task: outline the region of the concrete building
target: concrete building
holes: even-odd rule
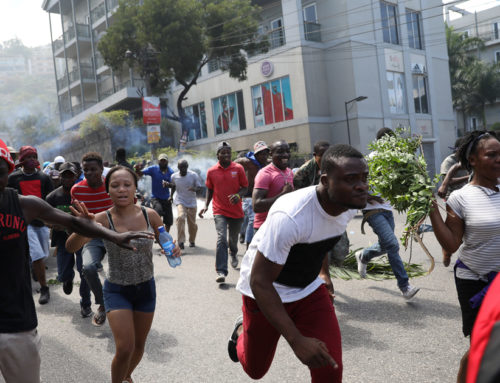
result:
[[[489,9],[475,13],[461,12],[462,17],[449,21],[449,25],[453,27],[456,32],[464,33],[468,36],[481,38],[484,42],[484,49],[471,51],[471,55],[476,55],[480,60],[492,63],[496,63],[500,62],[500,6],[496,6]],[[480,116],[464,116],[460,111],[456,111],[457,121],[457,127],[460,133],[482,128],[483,123]],[[500,122],[500,99],[493,104],[486,105],[485,112],[488,129],[492,124]]]
[[[187,146],[194,149],[214,149],[218,141],[229,140],[236,151],[250,149],[255,141],[285,139],[301,153],[310,153],[314,142],[325,139],[333,143],[350,143],[364,152],[381,127],[410,126],[413,133],[424,135],[424,149],[431,173],[439,165],[455,138],[455,123],[452,109],[446,46],[440,0],[395,0],[391,2],[371,0],[253,0],[262,7],[260,32],[269,38],[270,51],[249,58],[248,80],[241,82],[229,78],[228,74],[221,71],[216,61],[205,66],[196,86],[191,89],[183,105],[193,121]],[[143,86],[130,70],[115,74],[104,64],[96,48],[99,39],[111,22],[118,0],[44,0],[42,7],[49,13],[62,126],[67,129],[78,126],[89,114],[117,108],[130,110],[140,108],[140,94],[137,90]],[[173,85],[170,109],[175,110],[174,102],[181,89]]]
[[[113,72],[104,62],[97,48],[97,44],[112,21],[113,15],[118,6],[118,0],[43,0],[42,8],[49,13],[49,19],[52,41],[53,63],[56,77],[59,108],[62,128],[69,129],[77,127],[88,115],[114,109],[136,110],[141,108],[141,95],[138,89],[142,89],[144,85],[143,80],[134,75],[133,71],[125,70],[119,73]]]
[[[196,129],[190,133],[188,147],[195,149],[214,148],[218,141],[228,140],[237,151],[252,148],[254,141],[263,140],[269,143],[278,139],[285,139],[303,153],[311,152],[314,142],[325,139],[333,143],[350,143],[365,153],[378,130],[383,127],[410,126],[413,133],[424,135],[423,147],[431,172],[437,169],[443,157],[449,154],[449,148],[456,136],[452,106],[447,53],[440,0],[381,1],[369,0],[330,1],[326,0],[290,0],[272,1],[260,0],[262,19],[261,31],[269,36],[270,48],[268,52],[249,58],[248,80],[240,83],[218,69],[216,65],[207,65],[194,88],[190,90],[184,103],[186,111],[191,114]],[[173,87],[174,101],[182,88]]]

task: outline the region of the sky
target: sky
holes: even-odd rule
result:
[[[43,0],[0,0],[0,42],[16,38],[21,39],[24,44],[29,47],[44,45],[50,43],[50,33],[48,13],[42,10],[41,6]],[[500,0],[470,0],[456,5],[469,11],[480,11],[500,4]],[[445,4],[455,0],[444,0]],[[55,39],[60,36],[54,36]]]

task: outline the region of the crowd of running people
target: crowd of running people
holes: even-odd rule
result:
[[[79,286],[81,317],[90,318],[95,326],[101,326],[108,320],[116,346],[111,366],[112,383],[133,382],[132,373],[141,359],[154,314],[156,295],[153,267],[153,243],[163,225],[168,232],[174,223],[172,205],[177,208],[175,257],[179,257],[184,246],[195,247],[197,231],[196,214],[201,218],[212,207],[217,238],[215,252],[215,282],[224,283],[231,267],[238,269],[238,240],[248,248],[241,262],[237,289],[242,295],[243,311],[231,331],[227,352],[253,380],[263,377],[271,365],[279,338],[284,337],[299,360],[310,368],[312,382],[342,382],[341,338],[334,307],[334,292],[329,270],[329,254],[346,234],[347,223],[360,211],[378,238],[378,242],[356,253],[359,275],[366,278],[367,265],[372,258],[386,253],[403,298],[411,300],[420,289],[411,285],[400,256],[391,206],[379,196],[370,194],[367,163],[364,155],[349,145],[331,145],[323,140],[315,144],[312,158],[299,168],[290,169],[290,147],[286,141],[280,140],[268,145],[263,141],[256,142],[252,151],[241,153],[235,161],[229,142],[220,142],[216,149],[217,161],[206,173],[204,183],[183,157],[177,161],[177,171],[170,167],[167,155],[160,153],[157,164],[129,164],[123,147],[117,150],[114,164],[107,165],[97,152],[86,153],[79,162],[68,162],[61,156],[41,165],[35,147],[23,146],[18,151],[0,142],[0,229],[3,267],[0,273],[0,370],[7,382],[40,382],[40,342],[31,279],[40,284],[38,304],[47,304],[50,300],[45,261],[52,245],[57,259],[57,277],[65,294],[72,294],[76,266],[81,282]],[[458,142],[453,154],[442,163],[443,183],[436,193],[447,200],[444,220],[436,205],[430,216],[435,235],[443,249],[443,263],[448,267],[452,254],[456,256],[455,277],[465,336],[471,336],[482,300],[500,268],[500,142],[495,132],[473,132]],[[468,351],[462,360],[458,381],[480,370],[481,363],[467,372]],[[198,211],[197,195],[206,187],[204,206]],[[147,199],[139,190],[143,189],[145,175],[150,177]],[[377,140],[394,133],[385,127],[377,133]],[[108,265],[104,284],[101,280],[105,255]],[[92,294],[97,307],[92,309]]]

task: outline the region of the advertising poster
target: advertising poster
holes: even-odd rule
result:
[[[143,117],[143,123],[147,125],[147,124],[151,124],[156,125],[161,123],[161,112],[160,101],[159,97],[143,97],[142,101]]]
[[[285,120],[290,120],[294,118],[293,115],[293,109],[291,93],[289,77],[286,77],[281,80],[282,88],[282,92],[283,102],[285,113]]]
[[[264,125],[264,120],[263,105],[262,98],[261,89],[258,85],[252,88],[253,107],[254,109],[254,117],[255,127],[265,126]]]
[[[271,83],[272,90],[272,94],[274,110],[274,121],[276,122],[280,122],[284,120],[283,108],[283,104],[281,90],[280,80],[276,80]]]
[[[159,143],[161,136],[160,125],[148,125],[147,128],[147,143],[150,144]]]

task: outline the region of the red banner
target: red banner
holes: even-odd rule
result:
[[[160,101],[159,97],[143,97],[142,101],[143,117],[143,124],[152,124],[157,125],[161,123],[161,114]]]

